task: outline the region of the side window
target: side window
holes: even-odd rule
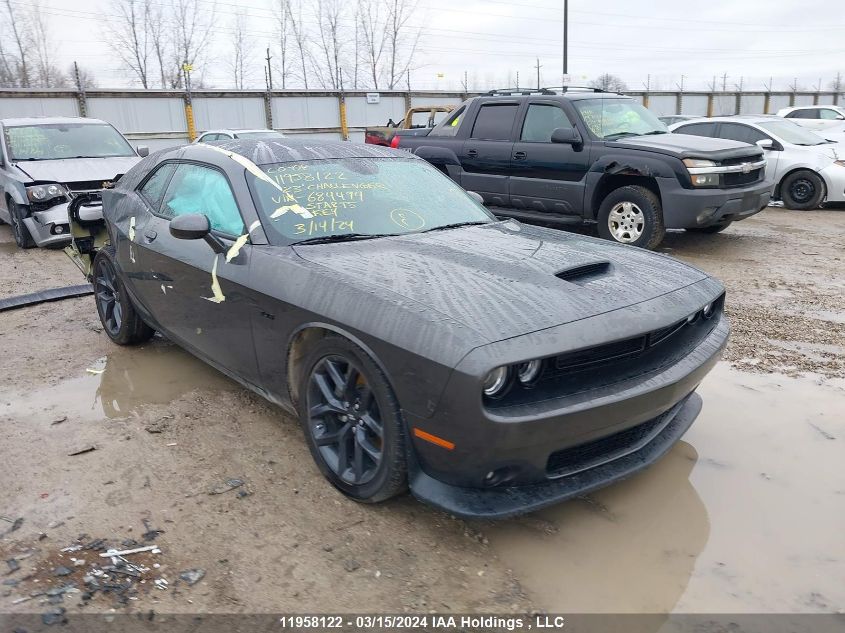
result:
[[[715,137],[716,123],[696,123],[682,126],[674,130],[675,133],[711,137]]]
[[[750,144],[754,144],[759,140],[769,139],[770,137],[756,129],[752,127],[745,125],[733,123],[722,123],[719,135],[721,138],[728,139]]]
[[[819,118],[827,120],[833,120],[842,115],[834,110],[825,108],[820,110],[820,116]]]
[[[520,140],[530,142],[551,142],[551,135],[554,129],[561,128],[572,128],[573,126],[564,112],[560,107],[549,104],[530,104],[528,108],[522,128]]]
[[[209,167],[184,163],[178,165],[168,187],[160,213],[170,218],[185,214],[198,213],[206,215],[209,219],[212,229],[231,235],[239,235],[244,233],[244,224],[239,212],[234,196],[227,180],[221,172]]]
[[[787,118],[812,119],[817,117],[815,109],[803,109],[790,112],[787,116]]]
[[[429,134],[429,136],[453,137],[456,136],[466,108],[466,106],[462,106],[451,114],[448,118],[437,125]]]
[[[158,211],[165,192],[167,184],[176,167],[175,163],[166,163],[159,166],[138,190],[141,195],[147,202],[154,211]]]
[[[489,140],[508,140],[518,108],[518,104],[486,104],[481,107],[475,121],[471,135],[472,139]]]

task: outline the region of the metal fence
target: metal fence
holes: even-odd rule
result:
[[[320,91],[227,91],[205,90],[194,91],[190,98],[182,91],[152,90],[89,90],[85,91],[0,89],[0,118],[34,116],[89,116],[110,122],[130,139],[149,146],[153,150],[188,142],[191,118],[198,133],[214,128],[272,128],[290,135],[306,135],[310,137],[362,141],[365,127],[402,119],[408,107],[422,105],[456,105],[475,93],[382,91],[374,98],[373,93]],[[684,114],[711,116],[745,113],[775,113],[778,109],[793,105],[837,104],[845,101],[841,95],[830,92],[628,92],[631,96],[659,115]]]

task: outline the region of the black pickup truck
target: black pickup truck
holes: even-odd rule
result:
[[[653,249],[661,242],[667,228],[714,233],[767,207],[774,183],[765,178],[765,160],[760,147],[727,140],[670,134],[656,116],[630,97],[601,91],[566,88],[560,91],[498,91],[469,99],[433,129],[397,133],[390,145],[410,151],[433,164],[467,190],[479,193],[496,214],[533,222],[568,224],[595,224],[602,238]]]

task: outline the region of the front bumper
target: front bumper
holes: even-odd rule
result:
[[[748,186],[729,189],[684,189],[677,180],[668,178],[660,180],[660,191],[664,218],[665,228],[678,229],[705,227],[744,219],[757,213],[766,207],[771,199],[774,183],[768,180]]]
[[[29,217],[25,218],[24,222],[37,246],[41,247],[65,245],[70,241],[68,210],[69,203],[61,203],[42,211],[33,211]],[[61,227],[61,233],[56,233],[56,227]]]
[[[702,406],[701,396],[692,392],[668,411],[655,419],[656,435],[650,436],[649,441],[615,459],[592,468],[566,476],[531,485],[484,489],[461,487],[447,484],[428,475],[417,467],[412,469],[410,480],[411,491],[417,499],[459,517],[470,518],[499,519],[540,509],[589,492],[629,477],[658,460],[681,438],[699,414]]]

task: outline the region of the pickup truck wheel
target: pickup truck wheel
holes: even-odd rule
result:
[[[28,229],[23,221],[26,216],[26,209],[18,205],[10,199],[9,204],[9,211],[13,235],[17,246],[23,249],[29,249],[35,247],[35,243]]]
[[[722,223],[704,227],[694,227],[684,229],[688,232],[708,234],[715,234],[723,231],[731,225],[732,221]]]
[[[653,192],[643,186],[629,185],[617,189],[608,194],[603,200],[598,213],[598,232],[602,238],[649,249],[655,249],[665,237],[665,230],[660,200]]]
[[[344,494],[360,502],[374,503],[386,500],[403,492],[407,486],[404,428],[397,401],[387,380],[372,359],[362,350],[347,339],[337,336],[330,336],[319,341],[307,354],[300,384],[299,415],[312,456],[325,477]]]
[[[156,332],[146,324],[137,313],[124,285],[116,271],[113,260],[114,250],[112,246],[99,250],[93,262],[93,285],[97,310],[102,324],[107,334],[112,341],[120,345],[132,345],[148,341]]]
[[[780,189],[782,199],[785,207],[792,210],[808,210],[818,208],[825,196],[825,185],[823,179],[813,171],[807,170],[800,170],[790,174],[781,182]]]

